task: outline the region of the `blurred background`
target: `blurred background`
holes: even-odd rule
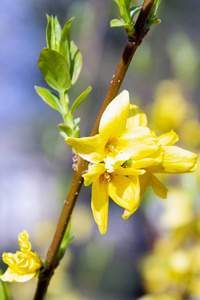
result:
[[[109,28],[110,19],[119,17],[118,7],[113,0],[28,0],[2,0],[0,14],[0,145],[0,252],[14,252],[19,249],[17,237],[25,228],[29,234],[33,249],[44,257],[53,236],[55,227],[70,184],[72,173],[72,161],[70,149],[60,135],[57,126],[62,120],[60,115],[41,100],[34,89],[34,85],[47,87],[37,65],[40,52],[45,45],[46,14],[57,15],[62,26],[70,17],[75,16],[72,26],[72,38],[80,49],[83,57],[83,68],[77,84],[70,91],[70,96],[73,100],[91,84],[93,90],[75,113],[81,117],[81,137],[89,135],[125,45],[126,35],[122,28]],[[68,249],[60,267],[56,271],[50,287],[47,299],[94,300],[127,300],[140,298],[152,300],[191,299],[200,299],[200,251],[199,192],[200,170],[193,174],[162,176],[162,180],[170,191],[167,200],[160,199],[149,189],[138,211],[125,221],[121,217],[124,211],[110,200],[108,231],[105,236],[101,236],[93,219],[90,207],[90,189],[83,186],[74,211],[72,223],[72,233],[76,237]],[[150,128],[156,130],[158,135],[174,129],[181,137],[177,145],[198,153],[200,148],[199,98],[200,94],[199,76],[200,72],[200,17],[200,2],[195,0],[185,1],[162,0],[158,13],[161,23],[153,26],[136,53],[121,88],[129,90],[132,103],[139,105],[147,114]],[[9,284],[10,299],[15,300],[31,299],[36,285],[36,279],[22,285],[18,283]],[[0,260],[0,267],[4,272],[6,265]],[[133,6],[144,1],[132,1]]]

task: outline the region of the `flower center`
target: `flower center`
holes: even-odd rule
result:
[[[106,171],[107,172],[103,172],[105,173],[101,175],[100,178],[101,182],[108,183],[112,180],[112,175]]]
[[[105,146],[105,150],[106,154],[110,154],[116,152],[117,152],[117,148],[116,150],[117,144],[117,140],[116,138],[112,138],[110,139],[109,139]]]

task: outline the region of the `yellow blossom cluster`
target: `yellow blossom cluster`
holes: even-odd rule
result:
[[[135,105],[130,104],[128,91],[125,90],[108,105],[101,118],[99,126],[99,132],[95,136],[79,138],[66,138],[66,143],[74,148],[79,155],[90,163],[88,170],[83,176],[86,187],[92,183],[92,196],[91,205],[95,221],[99,227],[101,234],[105,234],[107,230],[109,196],[116,203],[125,209],[122,217],[126,219],[137,210],[148,186],[152,186],[153,190],[160,198],[167,198],[167,189],[154,174],[159,173],[168,173],[172,174],[177,173],[193,172],[196,168],[197,155],[179,147],[173,146],[178,140],[178,136],[172,129],[170,132],[157,137],[155,133],[148,128],[146,115]]]
[[[184,295],[190,296],[195,299],[199,299],[200,295],[200,259],[199,254],[200,248],[199,239],[192,240],[184,245],[176,241],[172,238],[159,238],[154,244],[153,251],[144,258],[141,265],[144,285],[146,291],[151,295],[167,295],[178,300],[184,299]],[[190,224],[189,226],[183,230],[189,230],[190,234],[192,233],[193,229]],[[164,300],[161,296],[159,299]]]
[[[26,231],[25,230],[21,233],[20,233],[18,238],[19,242],[20,250],[22,251],[18,251],[15,253],[3,253],[2,257],[4,262],[9,266],[4,274],[0,276],[1,281],[14,282],[25,282],[33,278],[34,277],[41,266],[41,261],[39,257],[36,253],[31,250],[31,245],[28,239],[28,235]]]

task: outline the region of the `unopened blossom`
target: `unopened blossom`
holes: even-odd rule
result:
[[[18,251],[15,253],[3,253],[2,258],[4,262],[8,265],[6,272],[2,275],[0,277],[1,280],[9,282],[25,282],[33,278],[34,277],[41,266],[41,261],[39,257],[36,253],[31,250],[31,245],[28,239],[28,235],[26,231],[24,230],[23,232],[19,234],[18,238],[20,249],[22,251]]]

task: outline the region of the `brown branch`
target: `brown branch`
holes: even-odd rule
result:
[[[77,168],[74,172],[72,182],[59,219],[53,239],[48,251],[45,261],[46,266],[44,272],[39,276],[37,288],[35,293],[34,300],[43,300],[47,291],[48,285],[53,274],[56,263],[57,256],[60,245],[70,218],[79,193],[83,182],[82,173],[87,169],[88,163],[81,158],[80,157],[77,164]],[[116,70],[102,105],[91,133],[92,136],[98,133],[99,122],[102,115],[104,111],[107,106],[117,95],[122,83],[133,56],[136,50],[140,44],[145,34],[144,28],[149,14],[152,6],[155,0],[145,0],[142,8],[135,25],[136,32],[134,36],[128,37],[125,48]]]

